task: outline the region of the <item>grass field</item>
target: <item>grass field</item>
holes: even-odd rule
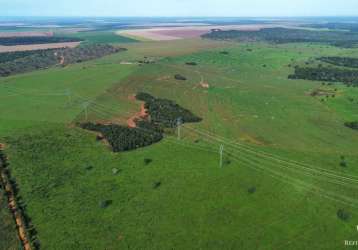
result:
[[[357,222],[358,142],[358,133],[345,127],[344,122],[357,117],[357,104],[349,102],[347,98],[358,100],[358,89],[336,84],[325,88],[337,88],[338,95],[323,102],[308,93],[321,86],[320,82],[288,80],[287,76],[294,70],[288,64],[303,64],[312,57],[334,55],[358,56],[358,51],[310,44],[271,45],[262,43],[238,44],[195,39],[176,42],[146,42],[128,45],[128,51],[90,62],[0,79],[0,140],[6,143],[12,173],[16,180],[28,212],[37,230],[42,249],[343,249],[345,240],[355,239]],[[185,125],[182,129],[182,140],[170,134],[161,142],[145,148],[124,153],[112,153],[106,145],[95,140],[95,134],[74,127],[74,121],[85,121],[84,106],[87,102],[88,120],[124,123],[128,118],[139,110],[140,103],[127,98],[140,91],[173,100],[203,118],[202,123]],[[135,62],[145,56],[154,58],[155,63],[146,65],[122,65],[122,60]],[[349,221],[338,219],[337,211],[341,209],[350,214]],[[224,144],[223,168],[219,166],[219,145]],[[174,80],[175,73],[187,77],[187,81]],[[345,158],[347,167],[340,166],[341,156]],[[197,66],[184,65],[187,62],[198,62]],[[202,82],[208,83],[209,88],[201,87]],[[146,164],[144,159],[151,159],[152,163]]]
[[[85,32],[80,32],[72,33],[68,34],[69,37],[73,37],[83,39],[85,43],[109,43],[113,44],[118,43],[131,43],[136,42],[136,40],[131,38],[126,37],[116,34],[115,31],[83,31]],[[60,32],[59,35],[63,35]]]

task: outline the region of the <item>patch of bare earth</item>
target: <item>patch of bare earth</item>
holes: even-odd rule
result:
[[[208,83],[206,82],[201,82],[200,85],[202,88],[208,89],[210,87]]]
[[[58,43],[42,44],[24,45],[8,46],[4,46],[0,45],[0,53],[9,52],[22,51],[41,50],[48,49],[67,48],[72,48],[76,47],[81,43],[79,42],[66,42],[64,43]]]
[[[123,36],[127,35],[133,37],[137,37],[157,41],[175,40],[189,38],[196,38],[200,36],[209,32],[214,29],[227,30],[255,31],[265,28],[283,27],[283,25],[260,24],[256,24],[252,25],[251,24],[247,25],[230,25],[212,26],[208,25],[198,26],[173,27],[153,27],[142,29],[125,30],[117,33]]]
[[[0,38],[15,37],[51,37],[55,34],[52,32],[35,32],[30,31],[26,32],[0,32]]]
[[[147,109],[145,108],[145,104],[146,103],[142,102],[140,107],[140,111],[135,114],[128,119],[127,122],[128,127],[133,128],[137,127],[136,122],[136,121],[146,119],[148,116]],[[137,100],[136,99],[135,96],[130,96],[129,99],[133,101]]]

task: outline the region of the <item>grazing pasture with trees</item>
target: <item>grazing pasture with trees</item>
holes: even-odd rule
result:
[[[216,31],[207,36],[215,39],[184,39],[180,41],[158,41],[127,43],[124,50],[110,42],[99,45],[89,44],[72,49],[6,54],[0,65],[10,76],[0,78],[0,143],[6,145],[5,149],[12,176],[18,187],[18,194],[29,217],[41,249],[333,249],[341,249],[343,240],[356,238],[358,195],[357,190],[358,176],[357,131],[346,126],[354,127],[357,120],[358,88],[351,87],[358,82],[357,69],[315,60],[322,57],[358,58],[358,50],[330,45],[341,39],[336,30],[330,34],[282,29],[247,32]],[[135,121],[135,127],[129,128],[126,123],[144,106],[148,115]],[[356,35],[342,32],[347,41],[354,43]],[[7,222],[9,218],[0,208],[0,220]],[[175,75],[185,76],[186,81],[176,80]],[[66,66],[53,67],[61,62]],[[20,65],[29,71],[19,70]]]

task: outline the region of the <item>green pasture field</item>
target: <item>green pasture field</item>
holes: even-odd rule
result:
[[[358,50],[348,50],[322,45],[301,44],[279,45],[217,42],[197,39],[167,42],[146,42],[127,45],[130,50],[97,60],[61,68],[56,68],[0,79],[0,140],[5,142],[12,174],[16,180],[28,214],[37,230],[41,249],[344,249],[344,240],[354,240],[357,234],[358,180],[358,133],[344,126],[344,122],[357,118],[356,106],[346,98],[358,99],[358,90],[338,83],[324,88],[337,88],[337,95],[324,101],[310,95],[314,89],[322,87],[320,82],[286,79],[293,70],[292,65],[303,64],[315,56],[343,55],[358,56]],[[130,98],[139,91],[147,92],[154,96],[173,100],[204,119],[201,123],[184,125],[181,129],[181,139],[177,140],[175,131],[171,131],[163,141],[154,145],[125,153],[112,153],[106,144],[95,139],[96,135],[75,126],[75,122],[86,120],[126,124],[127,119],[139,111],[140,103]],[[153,58],[154,64],[136,65],[144,56]],[[340,209],[349,215],[347,220],[338,219],[337,213]],[[220,168],[219,147],[224,144],[223,164]],[[187,77],[186,81],[174,80],[175,73]],[[197,62],[197,66],[188,66],[185,62]],[[347,164],[341,167],[342,156]],[[124,61],[135,64],[120,64]]]
[[[79,32],[67,34],[67,36],[72,37],[83,39],[85,43],[108,43],[112,44],[121,43],[131,43],[136,42],[136,40],[131,38],[126,37],[116,34],[115,31],[82,31],[84,32]],[[61,32],[59,32],[58,35],[62,36]]]

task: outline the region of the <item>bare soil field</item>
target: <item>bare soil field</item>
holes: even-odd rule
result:
[[[0,37],[4,38],[5,37],[39,37],[44,36],[49,37],[47,36],[52,36],[54,35],[53,32],[49,32],[35,31],[31,31],[27,32],[0,32]]]
[[[81,43],[79,42],[66,42],[64,43],[56,43],[44,44],[26,45],[6,46],[1,46],[0,44],[0,53],[7,52],[21,51],[38,50],[48,49],[63,48],[73,48],[79,45]]]
[[[124,36],[134,37],[157,41],[166,41],[182,39],[189,38],[194,38],[199,37],[204,34],[209,32],[213,29],[230,30],[241,30],[252,31],[259,30],[265,28],[281,27],[284,25],[276,24],[255,24],[253,25],[237,25],[215,26],[196,26],[174,27],[159,27],[142,29],[138,29],[118,31],[117,34]]]

